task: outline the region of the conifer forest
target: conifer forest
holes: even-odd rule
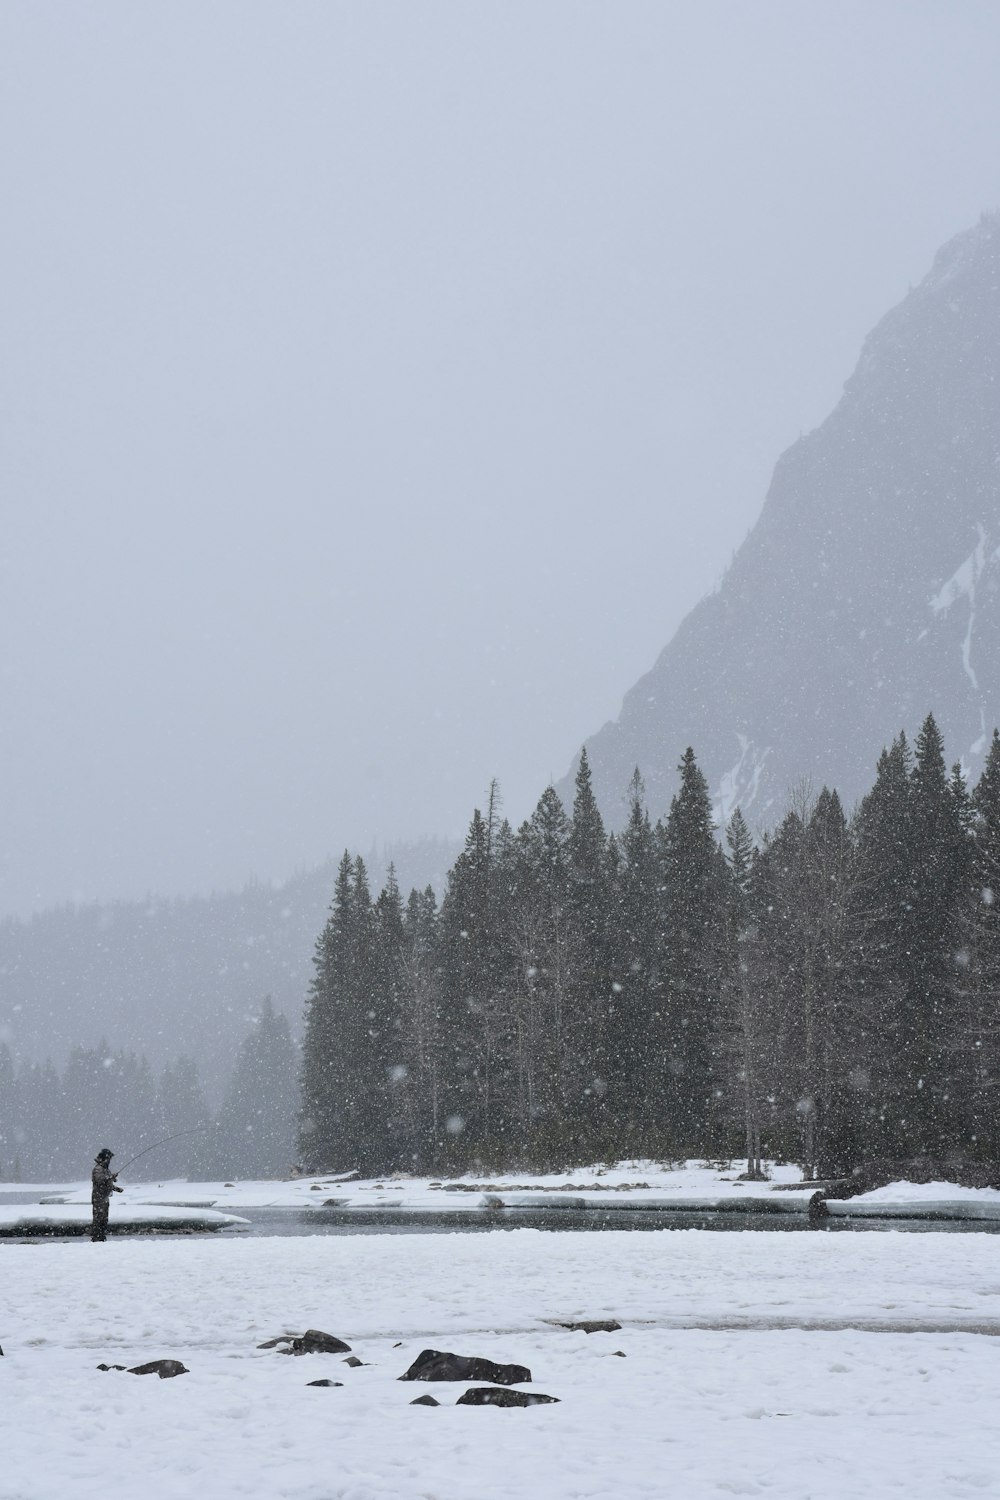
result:
[[[144,1056],[102,1043],[94,1047],[76,1046],[62,1071],[49,1062],[26,1064],[16,1071],[7,1045],[0,1043],[0,1179],[19,1181],[72,1180],[103,1142],[115,1147],[122,1167],[128,1152],[143,1155],[156,1143],[156,1153],[146,1164],[159,1177],[278,1177],[286,1174],[293,1155],[299,1059],[287,1019],[265,999],[247,1036],[237,1050],[228,1085],[216,1111],[206,1100],[196,1059],[184,1054],[155,1074]]]
[[[995,1159],[999,1153],[1000,1000],[1000,735],[995,734],[980,781],[970,789],[959,765],[948,771],[940,732],[929,715],[912,747],[902,733],[880,756],[873,786],[850,817],[834,791],[798,788],[778,825],[757,843],[737,808],[719,838],[705,779],[690,748],[682,755],[680,788],[664,818],[652,822],[637,770],[622,831],[608,834],[594,798],[586,753],[580,759],[572,808],[566,810],[551,786],[516,832],[502,816],[497,788],[474,817],[439,906],[431,888],[404,897],[393,879],[373,898],[362,860],[343,855],[328,920],[318,940],[304,1036],[299,1152],[303,1168],[374,1173],[553,1166],[641,1154],[665,1158],[746,1156],[751,1174],[768,1158],[800,1161],[808,1177],[838,1176],[871,1159]]]
[[[570,809],[550,786],[517,831],[504,818],[496,784],[472,822],[439,901],[430,886],[404,896],[392,874],[376,896],[362,859],[345,852],[315,954],[300,1049],[285,1016],[264,1002],[234,1060],[228,1086],[215,1109],[206,1102],[195,1059],[182,1055],[155,1076],[143,1057],[108,1045],[76,1048],[61,1072],[48,1063],[15,1064],[0,1042],[0,1178],[40,1179],[71,1175],[102,1132],[141,1148],[177,1134],[153,1159],[157,1175],[282,1177],[296,1161],[303,1170],[373,1173],[551,1168],[633,1156],[722,1159],[744,1156],[751,1176],[769,1159],[800,1161],[808,1177],[839,1177],[873,1161],[989,1162],[1000,1158],[1000,912],[1000,734],[995,734],[977,785],[948,763],[935,719],[929,715],[912,746],[903,733],[881,754],[871,789],[849,814],[835,791],[798,786],[772,830],[752,832],[738,807],[720,829],[694,751],[682,754],[679,789],[664,817],[652,821],[639,771],[630,780],[625,826],[609,833],[594,796],[586,751],[580,760]]]

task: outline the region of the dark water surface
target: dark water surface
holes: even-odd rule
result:
[[[531,1228],[552,1232],[643,1232],[694,1229],[715,1232],[925,1232],[1000,1233],[1000,1221],[964,1220],[883,1219],[833,1217],[811,1220],[806,1214],[722,1212],[689,1213],[649,1211],[541,1209],[428,1213],[344,1211],[316,1209],[304,1212],[261,1208],[232,1210],[250,1221],[250,1227],[240,1233],[255,1236],[292,1236],[337,1234],[486,1233]]]
[[[804,1213],[626,1210],[530,1208],[489,1211],[477,1209],[430,1212],[377,1209],[373,1210],[242,1208],[228,1210],[249,1222],[245,1228],[195,1232],[218,1238],[331,1235],[493,1233],[529,1228],[550,1232],[647,1232],[695,1229],[710,1232],[825,1233],[949,1233],[1000,1234],[1000,1220],[887,1218],[833,1216],[813,1219]],[[38,1194],[0,1187],[0,1204],[37,1205]],[[177,1232],[120,1228],[118,1234],[162,1238],[177,1237]],[[33,1241],[70,1238],[58,1233],[31,1236]],[[113,1205],[110,1230],[116,1234]]]

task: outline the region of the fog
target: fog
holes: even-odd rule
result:
[[[0,141],[5,231],[0,242],[0,673],[1,913],[25,914],[61,902],[230,889],[253,877],[280,881],[345,846],[461,833],[493,775],[516,822],[606,718],[724,568],[758,513],[777,454],[830,410],[871,325],[923,275],[940,243],[1000,202],[1000,11],[991,3],[639,3],[238,3],[45,5],[8,0],[0,12]]]

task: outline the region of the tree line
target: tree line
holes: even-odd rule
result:
[[[147,1177],[189,1176],[208,1180],[233,1176],[266,1178],[286,1175],[294,1150],[299,1057],[286,1020],[265,1000],[237,1053],[227,1089],[218,1111],[209,1109],[194,1060],[183,1055],[154,1076],[144,1056],[113,1049],[106,1043],[74,1049],[61,1073],[49,1062],[15,1067],[8,1046],[0,1042],[0,1179],[26,1181],[76,1180],[87,1174],[96,1151],[106,1145],[116,1151],[116,1166],[166,1138],[136,1171]]]
[[[755,843],[738,808],[719,837],[708,790],[692,749],[681,757],[679,789],[665,817],[651,821],[638,771],[628,789],[628,818],[620,833],[607,833],[593,793],[585,751],[568,812],[551,786],[516,832],[503,817],[496,785],[474,818],[439,905],[430,887],[403,897],[393,876],[373,899],[363,861],[345,853],[315,957],[306,1013],[298,1150],[304,1168],[382,1173],[551,1166],[631,1155],[725,1157],[745,1151],[751,1174],[766,1157],[800,1160],[808,1175],[839,1175],[874,1157],[996,1160],[1000,1152],[1000,925],[1000,736],[995,734],[979,783],[970,789],[959,765],[947,770],[941,735],[929,715],[912,748],[902,732],[879,759],[873,787],[849,817],[835,791],[798,789],[778,826]]]

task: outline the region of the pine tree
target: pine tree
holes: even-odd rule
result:
[[[755,855],[752,839],[741,811],[737,806],[726,830],[729,872],[721,937],[722,947],[720,982],[719,1050],[722,1066],[729,1078],[730,1119],[738,1113],[744,1127],[748,1177],[753,1180],[763,1179],[762,1132],[764,1116],[764,1084],[768,1046],[766,988],[763,957],[752,905],[752,889]]]
[[[995,730],[981,777],[973,793],[969,823],[972,838],[969,877],[961,914],[962,947],[960,951],[959,992],[965,1003],[960,1007],[959,1022],[964,1042],[966,1081],[965,1112],[969,1151],[973,1156],[995,1160],[1000,1153],[1000,1126],[997,1121],[997,1102],[1000,1097],[1000,734]]]
[[[759,945],[760,965],[759,988],[764,1000],[760,1026],[769,1041],[758,1061],[758,1100],[767,1101],[767,1115],[760,1122],[766,1153],[780,1160],[797,1159],[801,1150],[801,1033],[804,947],[803,914],[800,885],[806,832],[802,814],[811,811],[801,796],[798,809],[790,808],[774,833],[765,836],[753,870],[751,905]]]
[[[879,757],[874,785],[861,804],[853,828],[857,852],[857,874],[851,897],[851,926],[856,938],[850,976],[853,999],[848,1019],[852,1056],[848,1074],[855,1131],[854,1160],[864,1156],[898,1158],[908,1154],[905,1001],[909,966],[907,909],[912,875],[912,851],[910,841],[912,789],[912,755],[903,733]]]
[[[603,821],[593,792],[590,765],[585,747],[581,752],[575,783],[575,795],[567,843],[569,870],[569,902],[578,938],[578,960],[574,977],[577,1048],[580,1071],[584,1081],[581,1116],[587,1136],[594,1143],[590,1155],[610,1149],[611,1125],[608,1108],[608,1088],[612,1068],[610,1007],[612,1002],[611,955],[609,924],[614,878]]]
[[[904,1001],[903,1071],[907,1098],[905,1123],[912,1149],[923,1154],[940,1154],[954,1143],[957,1123],[950,1041],[954,1028],[954,994],[956,986],[956,955],[961,948],[958,911],[968,874],[969,844],[962,827],[962,812],[946,774],[941,737],[932,715],[928,715],[917,738],[911,779],[910,880],[904,919],[908,964],[908,980]]]
[[[44,1064],[30,1063],[20,1069],[15,1083],[14,1138],[18,1171],[14,1180],[51,1181],[66,1176],[75,1177],[80,1175],[82,1165],[88,1168],[95,1148],[90,1148],[81,1160],[74,1144],[67,1147],[61,1079],[48,1058]]]
[[[211,1115],[199,1079],[197,1064],[189,1057],[180,1055],[174,1063],[163,1068],[156,1092],[156,1138],[166,1141],[151,1158],[158,1176],[182,1176],[202,1178],[208,1174],[207,1148],[210,1140]]]
[[[501,1160],[510,1152],[513,1113],[509,1072],[513,1053],[509,927],[512,884],[512,843],[509,827],[501,820],[499,792],[495,782],[491,785],[486,817],[475,809],[463,850],[449,874],[440,920],[442,951],[441,976],[443,1033],[446,1048],[444,1118],[447,1163],[454,1166]]]
[[[298,1057],[286,1018],[274,1010],[270,997],[266,997],[247,1037],[241,1044],[226,1095],[215,1124],[213,1140],[215,1154],[212,1175],[258,1179],[284,1177],[291,1166],[295,1134]]]
[[[851,895],[855,875],[854,850],[838,793],[822,788],[806,828],[801,889],[805,911],[802,1011],[801,1020],[801,1091],[799,1107],[803,1139],[802,1159],[805,1177],[824,1174],[842,1153],[848,1110],[845,1088],[847,1063],[845,1003],[848,960],[852,948]]]
[[[15,1135],[16,1122],[15,1107],[15,1073],[13,1059],[6,1042],[0,1041],[0,1180],[12,1174],[14,1158],[17,1154]]]
[[[557,1155],[570,1150],[573,1128],[582,1110],[584,1088],[575,1034],[574,983],[580,960],[580,943],[570,901],[569,821],[554,788],[548,787],[530,818],[517,833],[512,867],[514,875],[510,930],[513,1067],[511,1082],[516,1102],[517,1149],[526,1150],[534,1139],[537,1149]]]
[[[423,892],[411,891],[403,917],[400,1010],[406,1075],[398,1084],[402,1122],[402,1154],[413,1170],[429,1170],[442,1155],[445,1146],[442,1107],[445,1056],[439,954],[438,913],[434,890],[428,885]]]
[[[350,1102],[363,1082],[354,1076],[354,1036],[358,1022],[354,1004],[355,954],[355,868],[350,854],[346,850],[339,865],[330,915],[316,944],[313,978],[308,997],[302,1064],[301,1105],[298,1138],[299,1154],[307,1169],[318,1171],[355,1167],[356,1136],[354,1113]]]
[[[396,1170],[412,1165],[406,1135],[405,1085],[410,1063],[403,1023],[404,958],[405,942],[402,901],[396,878],[394,866],[390,864],[386,883],[375,904],[373,915],[373,975],[370,1036],[371,1056],[368,1070],[373,1088],[368,1107],[371,1121],[370,1158],[374,1172]]]
[[[596,951],[604,943],[608,885],[607,840],[603,822],[593,790],[589,760],[585,747],[581,753],[575,780],[575,796],[566,842],[566,852],[568,860],[570,900],[582,933],[589,946]]]
[[[664,1000],[661,971],[662,951],[662,910],[657,852],[645,800],[644,784],[637,768],[628,787],[628,821],[620,837],[609,843],[609,868],[615,870],[610,912],[610,968],[612,999],[609,1008],[609,1111],[617,1123],[619,1140],[632,1151],[671,1150],[676,1143],[666,1140],[659,1127],[663,1082],[660,1053],[654,1043],[662,1036]]]
[[[679,763],[680,787],[672,802],[661,840],[661,886],[666,918],[665,956],[666,1000],[664,1023],[658,1031],[664,1075],[661,1087],[664,1116],[673,1138],[689,1150],[708,1149],[713,1127],[713,1099],[718,1070],[714,1050],[720,1024],[716,1010],[720,978],[717,934],[723,919],[723,874],[707,783],[689,746]]]

